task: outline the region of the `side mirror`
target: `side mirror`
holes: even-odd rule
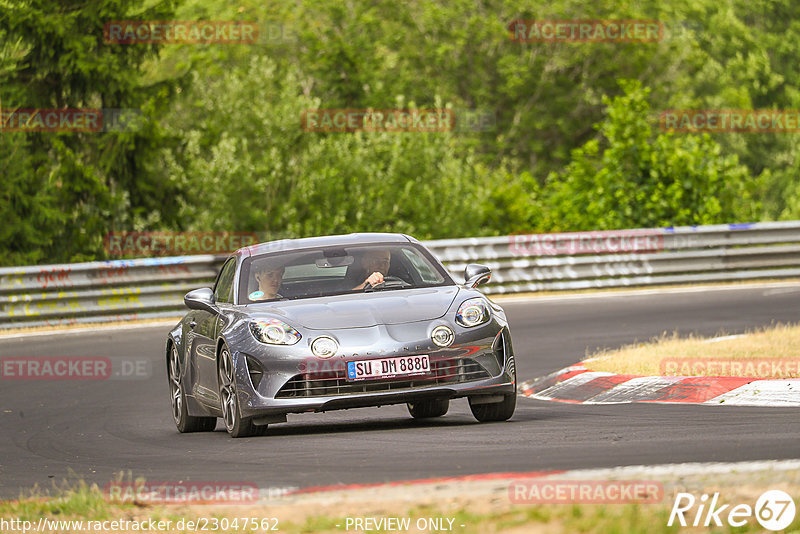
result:
[[[464,275],[465,279],[465,285],[469,287],[474,288],[481,284],[487,283],[491,277],[491,271],[489,267],[479,264],[468,264],[465,269]]]
[[[207,311],[213,313],[217,313],[213,291],[209,288],[199,288],[191,291],[184,296],[184,304],[190,309]]]

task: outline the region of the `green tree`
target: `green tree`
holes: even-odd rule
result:
[[[219,78],[196,75],[190,97],[167,119],[184,141],[178,153],[166,149],[162,155],[169,183],[193,193],[182,206],[181,216],[190,229],[252,231],[300,237],[312,235],[358,231],[406,232],[424,238],[482,233],[479,199],[497,177],[484,167],[458,154],[451,132],[418,133],[387,133],[383,132],[325,133],[304,131],[301,126],[301,112],[321,107],[319,100],[302,94],[306,79],[292,68],[281,69],[266,55],[253,55],[246,67],[229,70]],[[183,125],[180,117],[203,117],[199,123]],[[396,107],[407,107],[401,100]]]
[[[3,242],[0,262],[75,261],[102,256],[102,236],[117,225],[124,227],[153,217],[173,224],[178,210],[169,211],[170,199],[176,192],[155,182],[156,175],[147,172],[146,160],[164,144],[156,122],[147,122],[137,131],[109,132],[2,132],[4,177],[2,206],[4,219],[20,222]],[[105,22],[129,18],[160,19],[173,17],[174,2],[167,0],[142,10],[134,0],[95,0],[89,1],[23,0],[3,3],[0,12],[0,35],[3,42],[1,67],[5,78],[0,88],[0,103],[5,111],[21,109],[137,109],[152,113],[156,108],[155,102],[168,96],[173,80],[146,87],[141,81],[140,66],[157,52],[156,46],[115,46],[102,42]]]
[[[593,139],[572,152],[572,159],[563,172],[551,174],[548,178],[546,203],[545,230],[587,230],[705,224],[750,220],[757,211],[751,197],[755,184],[746,167],[738,163],[736,155],[723,155],[720,146],[707,135],[676,135],[669,133],[654,134],[651,124],[648,90],[637,81],[620,81],[624,95],[612,98],[605,97],[606,119],[597,125],[601,140]]]

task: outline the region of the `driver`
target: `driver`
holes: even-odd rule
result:
[[[374,286],[384,282],[384,278],[387,274],[390,268],[391,254],[388,249],[373,249],[366,252],[361,259],[361,266],[366,273],[370,273],[364,281],[352,290],[363,290],[367,284]]]
[[[274,260],[261,261],[255,268],[254,277],[258,285],[258,290],[249,295],[250,300],[256,301],[272,299],[281,297],[278,293],[282,282],[282,278],[285,270],[283,265],[278,263]]]

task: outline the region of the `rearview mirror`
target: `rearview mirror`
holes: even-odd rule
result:
[[[479,264],[470,264],[466,266],[464,274],[465,278],[465,285],[469,287],[474,288],[481,284],[487,283],[491,277],[491,271],[489,267]]]
[[[332,256],[315,260],[315,263],[318,268],[327,268],[348,266],[354,263],[354,256]]]
[[[184,304],[190,309],[207,311],[213,313],[217,313],[213,291],[209,288],[200,288],[191,291],[184,296]]]

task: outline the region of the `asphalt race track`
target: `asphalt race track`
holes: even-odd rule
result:
[[[219,422],[215,433],[180,435],[171,418],[163,350],[167,327],[81,334],[64,334],[0,340],[0,356],[104,356],[113,359],[146,359],[152,361],[152,377],[134,380],[75,381],[0,381],[0,498],[14,498],[26,487],[50,487],[53,481],[82,479],[102,486],[120,471],[152,481],[252,481],[262,488],[365,483],[506,471],[538,471],[657,463],[800,458],[800,418],[796,409],[659,405],[587,406],[519,399],[516,415],[507,423],[477,424],[471,415],[465,399],[454,401],[447,416],[432,422],[414,422],[402,406],[289,416],[289,423],[272,426],[265,437],[231,440]],[[617,346],[677,329],[682,334],[736,333],[775,321],[800,322],[800,284],[790,285],[696,290],[640,295],[550,298],[502,302],[511,320],[519,381],[534,378],[581,360],[587,349]]]

